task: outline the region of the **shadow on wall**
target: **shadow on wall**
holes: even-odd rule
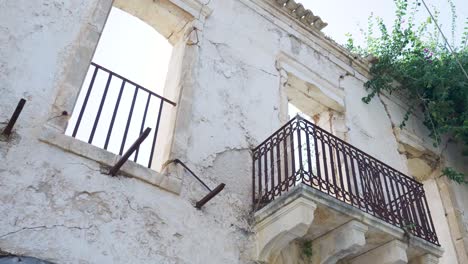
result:
[[[7,256],[1,257],[0,255],[0,264],[13,264],[17,263],[28,264],[54,264],[54,263],[46,261],[31,257],[19,256]]]

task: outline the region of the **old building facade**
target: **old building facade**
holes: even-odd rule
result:
[[[54,263],[447,263],[468,263],[468,204],[468,188],[440,177],[442,167],[449,166],[468,172],[458,144],[447,140],[435,148],[417,116],[412,116],[404,129],[398,128],[408,107],[403,97],[382,94],[368,105],[360,100],[367,93],[363,85],[368,79],[369,62],[350,53],[320,32],[326,22],[293,0],[54,0],[32,1],[1,1],[0,50],[0,128],[4,131],[21,97],[27,101],[11,133],[0,137],[0,260],[24,255]],[[137,138],[128,138],[120,153],[115,154],[66,134],[70,117],[81,115],[75,105],[112,5],[137,17],[166,37],[174,47],[163,94],[157,96],[160,116],[148,139],[152,146],[148,166],[128,160],[113,177],[107,172]],[[225,188],[198,210],[194,205],[223,182]],[[290,120],[287,104],[291,104],[305,114]],[[102,120],[114,120],[110,115]]]

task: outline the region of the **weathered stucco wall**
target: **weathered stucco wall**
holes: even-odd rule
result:
[[[98,163],[62,150],[37,140],[44,126],[51,118],[50,109],[71,111],[73,104],[66,103],[52,109],[57,94],[75,96],[72,92],[63,92],[63,75],[80,55],[82,43],[86,41],[88,63],[99,35],[87,35],[90,21],[100,18],[93,32],[99,32],[110,6],[110,1],[81,0],[65,1],[18,1],[2,4],[0,15],[6,23],[0,25],[0,88],[0,122],[6,121],[21,96],[29,100],[18,122],[13,140],[0,143],[0,216],[0,250],[41,258],[59,263],[249,263],[253,261],[251,226],[251,149],[284,123],[285,99],[279,56],[286,56],[313,75],[321,89],[331,90],[344,109],[341,130],[349,142],[405,173],[410,173],[407,153],[401,149],[399,134],[394,131],[405,110],[390,100],[377,98],[367,105],[360,101],[366,93],[363,87],[366,78],[356,70],[358,64],[337,49],[330,50],[330,43],[317,33],[309,33],[258,5],[263,1],[237,0],[210,1],[208,5],[213,11],[194,36],[192,31],[187,49],[195,58],[185,65],[180,83],[180,95],[171,158],[183,159],[204,180],[213,187],[222,182],[226,183],[226,189],[199,212],[191,205],[207,192],[185,172],[171,168],[169,177],[180,177],[183,182],[181,194],[177,195],[132,178],[113,178],[100,173]],[[446,252],[440,263],[456,263],[454,247],[447,220],[435,180],[427,180],[428,198],[440,240]],[[468,188],[457,186],[452,201],[461,213],[468,209],[462,202]],[[421,138],[425,138],[425,131],[416,129],[416,122],[410,124],[410,132]],[[74,91],[78,91],[85,71],[76,77]],[[446,157],[446,163],[460,166],[455,157]],[[444,153],[454,152],[449,148]]]
[[[1,87],[2,91],[0,119],[6,122],[20,97],[25,97],[28,101],[17,125],[12,140],[0,143],[0,198],[1,202],[0,239],[0,250],[16,254],[32,256],[59,263],[204,263],[208,260],[214,263],[237,263],[242,254],[248,254],[249,250],[244,248],[248,241],[248,231],[247,218],[237,211],[238,199],[225,192],[204,211],[196,210],[192,204],[207,193],[193,178],[184,177],[184,189],[179,196],[134,179],[124,178],[112,178],[101,174],[99,164],[66,152],[39,141],[39,136],[49,116],[49,112],[62,82],[64,69],[77,61],[69,58],[82,55],[78,43],[96,11],[96,5],[109,5],[110,1],[24,1],[12,3],[2,3],[1,15],[8,24],[2,24],[1,51]],[[85,66],[90,62],[92,51]]]

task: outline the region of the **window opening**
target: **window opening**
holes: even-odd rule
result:
[[[329,176],[342,190],[347,191],[349,186],[347,180],[341,176],[346,168],[344,162],[346,158],[344,154],[331,147],[337,144],[328,134],[317,131],[304,119],[328,132],[334,134],[333,127],[333,115],[338,113],[334,110],[327,107],[333,103],[324,104],[326,97],[317,87],[304,81],[293,75],[288,75],[288,81],[285,85],[286,96],[288,97],[288,115],[290,120],[295,119],[292,126],[293,132],[290,136],[292,138],[288,145],[287,151],[293,154],[293,158],[288,161],[291,164],[285,164],[286,166],[296,168],[295,177],[295,185],[303,181],[309,182],[317,188],[325,188],[317,184],[324,184]],[[343,195],[343,193],[333,193],[332,196]],[[328,162],[317,162],[326,159]],[[319,176],[321,180],[316,180]],[[327,174],[321,172],[325,172],[326,170]]]
[[[155,147],[164,140],[158,133],[167,110],[175,106],[174,102],[162,96],[172,50],[172,46],[167,39],[146,23],[135,17],[117,8],[113,7],[110,13],[77,100],[65,134],[120,155],[138,138],[148,126],[152,132],[129,159],[150,168],[154,158]]]

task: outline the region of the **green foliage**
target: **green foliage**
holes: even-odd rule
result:
[[[456,182],[460,184],[464,183],[468,183],[465,179],[465,175],[453,169],[454,168],[446,167],[448,168],[444,168],[442,172],[442,175],[447,177],[451,180]]]
[[[312,241],[305,241],[302,245],[302,253],[306,258],[310,260],[312,258],[313,254],[312,245]]]
[[[410,223],[406,225],[403,227],[403,229],[408,230],[414,229],[416,227],[415,223]]]
[[[421,111],[424,117],[423,122],[428,129],[436,145],[440,143],[442,135],[447,135],[461,143],[468,149],[468,79],[460,67],[460,65],[468,72],[468,19],[459,45],[452,47],[454,50],[453,55],[449,50],[436,25],[430,16],[420,25],[415,25],[415,15],[421,11],[421,4],[419,0],[409,3],[405,0],[394,0],[396,7],[396,16],[393,27],[387,27],[380,18],[371,15],[369,19],[369,28],[364,34],[366,42],[364,47],[356,46],[350,35],[346,45],[349,50],[362,56],[367,56],[371,55],[377,58],[370,69],[372,77],[365,85],[369,92],[367,96],[361,99],[367,104],[377,95],[384,91],[391,93],[398,91],[409,99],[411,107],[405,117],[401,126],[404,126],[410,115],[414,111]],[[446,168],[444,174],[458,182],[465,182],[463,174],[457,173],[452,169]],[[452,1],[448,0],[452,11],[452,39],[455,35],[455,22],[456,16],[455,7]],[[434,16],[437,20],[439,12],[435,12]],[[377,27],[378,34],[373,33]]]

